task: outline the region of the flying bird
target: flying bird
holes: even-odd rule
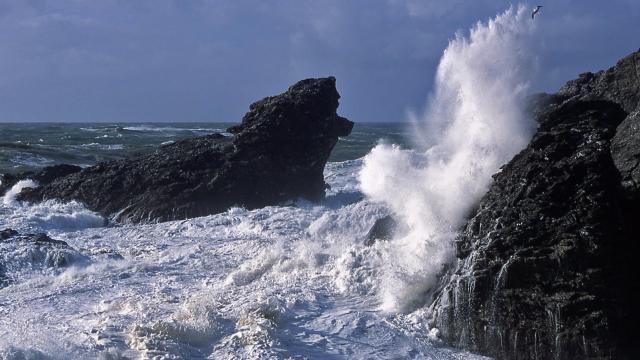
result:
[[[540,10],[543,6],[538,5],[533,11],[531,15],[531,18],[534,19],[535,15],[537,15],[538,14]]]

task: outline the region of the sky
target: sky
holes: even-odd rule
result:
[[[339,113],[358,122],[406,121],[408,111],[422,109],[431,90],[438,61],[449,41],[458,32],[464,33],[478,21],[484,21],[517,3],[495,0],[135,0],[0,0],[0,122],[157,122],[237,122],[248,109],[249,104],[265,96],[279,94],[299,79],[334,75],[342,97]],[[543,5],[536,47],[539,72],[532,81],[536,90],[553,91],[579,73],[607,68],[618,59],[640,47],[640,0],[539,0],[521,2],[528,6]]]

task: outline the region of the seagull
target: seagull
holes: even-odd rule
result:
[[[538,14],[540,10],[543,6],[538,5],[533,11],[531,15],[531,18],[534,19],[535,15],[537,15]]]

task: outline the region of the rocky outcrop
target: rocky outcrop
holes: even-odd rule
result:
[[[12,229],[0,230],[0,288],[4,287],[14,282],[20,277],[22,272],[48,268],[63,268],[69,266],[72,262],[86,258],[69,246],[66,242],[50,238],[47,234],[43,233],[27,234],[22,234]]]
[[[18,174],[4,174],[0,175],[0,194],[3,194],[19,181],[23,180],[30,179],[40,184],[45,185],[50,183],[59,178],[81,171],[81,167],[73,165],[61,164],[58,165],[48,166],[37,172],[33,172],[29,171]]]
[[[433,322],[447,343],[501,359],[632,359],[638,347],[632,337],[638,315],[632,296],[637,290],[637,268],[634,262],[640,231],[637,222],[640,215],[639,169],[640,149],[639,117],[637,112],[640,90],[640,51],[624,58],[614,68],[594,74],[584,74],[561,89],[560,93],[536,98],[536,112],[539,128],[528,146],[495,175],[493,184],[461,232],[456,244],[458,259],[443,279],[431,308]]]
[[[612,68],[594,73],[589,72],[580,74],[578,79],[571,80],[558,91],[558,95],[566,98],[578,100],[589,100],[598,99],[611,101],[619,104],[628,114],[637,109],[640,99],[640,50],[623,58]]]
[[[78,200],[86,204],[88,208],[119,221],[165,221],[214,214],[235,206],[255,208],[276,204],[299,197],[315,200],[322,199],[325,191],[323,169],[339,136],[348,136],[353,126],[352,122],[336,114],[339,97],[333,77],[300,81],[278,96],[268,97],[253,104],[240,125],[230,128],[231,137],[215,134],[181,141],[160,147],[155,153],[137,158],[103,163],[55,180],[38,188],[25,190],[20,194],[19,199],[33,201],[48,199]]]

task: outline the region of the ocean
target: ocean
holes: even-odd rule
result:
[[[139,225],[105,225],[105,219],[76,203],[47,202],[33,205],[20,203],[7,194],[0,204],[0,229],[11,228],[22,233],[46,232],[54,238],[66,241],[73,249],[49,249],[30,244],[0,243],[0,259],[7,285],[0,289],[0,359],[57,359],[130,358],[176,359],[307,358],[407,358],[464,359],[471,355],[444,347],[428,326],[425,310],[405,314],[384,311],[378,296],[385,243],[364,247],[365,235],[377,219],[390,213],[384,205],[366,199],[359,189],[358,176],[365,156],[379,141],[411,146],[409,125],[401,123],[377,124],[358,123],[350,136],[339,141],[325,170],[325,179],[331,187],[323,203],[311,203],[301,200],[290,206],[273,206],[250,211],[238,207],[217,215],[167,223]],[[224,131],[230,123],[164,124],[0,124],[0,172],[25,171],[60,162],[88,166],[100,161],[123,158],[153,151],[158,145],[183,138]]]
[[[525,6],[513,7],[451,40],[439,63],[433,91],[422,114],[409,113],[414,127],[401,123],[379,124],[357,123],[351,135],[339,141],[323,174],[329,186],[324,200],[314,203],[299,198],[292,203],[252,210],[233,208],[217,215],[153,224],[114,224],[76,202],[27,204],[16,201],[17,187],[4,194],[0,203],[0,229],[11,228],[23,233],[45,232],[72,247],[46,247],[24,242],[0,242],[0,359],[478,359],[482,357],[448,347],[439,338],[439,330],[430,324],[430,305],[440,275],[455,259],[454,241],[458,232],[491,183],[493,175],[529,142],[536,124],[523,110],[536,60],[528,46],[535,27]],[[187,137],[222,131],[230,124],[0,124],[0,172],[18,172],[60,162],[84,166],[153,151],[158,145]],[[365,246],[367,234],[377,220],[391,214],[400,224],[392,239]],[[468,301],[455,295],[451,301]]]
[[[235,123],[210,123],[74,123],[0,123],[0,173],[15,173],[60,163],[88,166],[98,162],[131,157],[150,152],[159,146],[181,139],[213,133],[223,133]],[[340,139],[331,156],[330,161],[354,160],[362,157],[380,140],[410,146],[410,127],[403,123],[357,123],[351,135]]]

